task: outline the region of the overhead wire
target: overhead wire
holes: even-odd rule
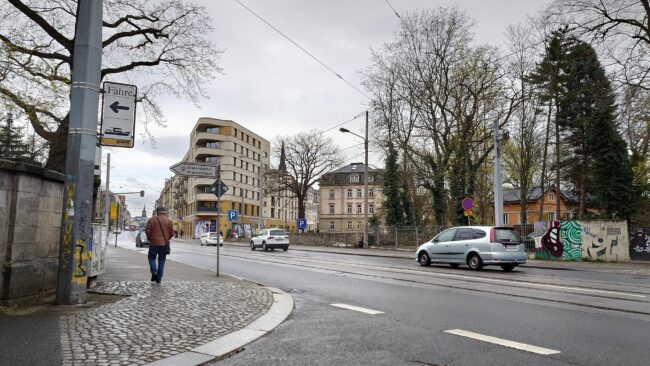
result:
[[[302,51],[309,56],[314,60],[332,73],[337,77],[346,83],[354,89],[359,93],[371,101],[371,98],[357,87],[342,76],[322,61],[310,53],[306,49],[286,35],[273,25],[244,4],[239,0],[233,0],[236,2],[267,25],[275,31],[297,47]]]
[[[323,131],[323,133],[329,132],[330,131],[334,129],[352,121],[364,115],[365,113],[365,111],[362,112],[350,119],[346,121],[336,125]]]

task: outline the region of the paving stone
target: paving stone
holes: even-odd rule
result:
[[[82,359],[93,365],[123,365],[144,364],[182,353],[242,328],[267,312],[273,302],[272,293],[264,287],[244,281],[234,283],[167,281],[159,286],[143,281],[124,281],[120,282],[102,282],[91,291],[103,294],[114,294],[127,296],[122,300],[64,315],[60,320],[62,365],[75,365]]]

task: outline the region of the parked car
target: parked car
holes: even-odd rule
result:
[[[257,248],[261,248],[265,251],[269,250],[269,249],[273,251],[276,248],[280,248],[287,252],[289,245],[289,238],[287,233],[283,229],[275,228],[268,229],[262,229],[259,234],[251,239],[250,246],[253,251]]]
[[[445,230],[429,241],[421,245],[416,252],[416,260],[423,266],[428,266],[432,263],[449,263],[453,268],[457,268],[462,264],[467,264],[471,270],[480,270],[487,265],[499,265],[505,271],[510,271],[519,264],[524,264],[527,258],[523,243],[518,234],[513,228],[507,227],[480,226],[456,227]]]
[[[149,246],[150,243],[144,230],[139,230],[135,238],[136,247],[140,247]]]
[[[200,242],[201,246],[206,245],[206,246],[213,245],[217,245],[217,236],[218,234],[215,232],[207,232],[209,233],[205,233],[200,236]],[[223,246],[223,236],[219,234],[219,246]]]

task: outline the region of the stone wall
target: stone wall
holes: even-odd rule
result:
[[[0,303],[7,305],[30,301],[52,294],[56,288],[63,192],[63,175],[46,170],[41,167],[23,163],[0,160]]]

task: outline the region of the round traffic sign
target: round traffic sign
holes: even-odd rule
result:
[[[474,208],[474,203],[472,199],[470,198],[466,198],[462,201],[462,205],[463,209],[467,211],[472,210],[473,206]]]

